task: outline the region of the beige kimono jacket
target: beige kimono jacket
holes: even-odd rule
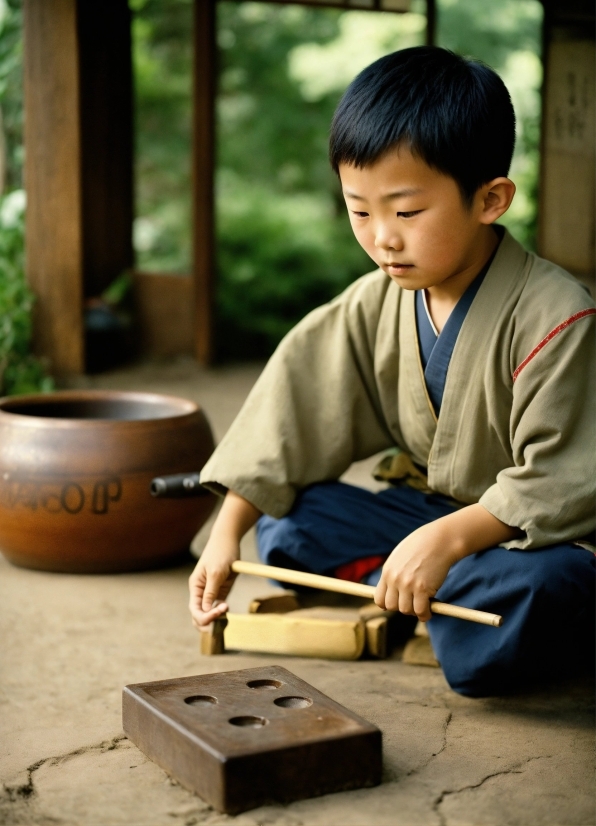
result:
[[[526,536],[506,543],[505,547],[530,548],[577,539],[594,529],[595,473],[594,465],[595,391],[594,304],[586,290],[559,267],[526,252],[507,232],[464,321],[452,355],[438,420],[427,393],[419,353],[415,316],[415,292],[403,290],[379,269],[359,279],[335,300],[311,312],[283,340],[254,387],[238,417],[201,472],[201,482],[221,494],[230,487],[268,515],[278,518],[289,512],[298,490],[313,483],[336,479],[354,462],[396,445],[407,452],[418,465],[428,468],[428,487],[467,505],[478,502],[504,523],[521,528]]]

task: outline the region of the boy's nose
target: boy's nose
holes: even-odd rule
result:
[[[383,250],[395,250],[399,251],[403,249],[403,242],[400,236],[393,227],[384,224],[376,226],[375,237],[375,248]]]

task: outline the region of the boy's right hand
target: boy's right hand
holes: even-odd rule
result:
[[[232,572],[231,567],[232,563],[240,558],[240,547],[239,542],[231,538],[215,538],[212,534],[189,580],[190,599],[189,606],[194,626],[199,629],[207,625],[220,616],[226,613],[228,609],[226,599],[237,575]]]
[[[200,629],[227,612],[228,606],[225,601],[237,576],[231,570],[232,563],[240,558],[240,541],[245,534],[257,521],[262,514],[254,505],[230,489],[226,495],[204,550],[189,580],[190,598],[189,606],[194,626]]]

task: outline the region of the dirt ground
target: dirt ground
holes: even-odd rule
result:
[[[17,569],[0,558],[0,629],[2,644],[0,683],[0,824],[30,826],[221,826],[431,826],[590,826],[595,822],[593,682],[574,682],[515,697],[474,700],[460,697],[449,689],[440,670],[403,664],[398,650],[386,661],[335,662],[229,653],[218,657],[201,657],[187,610],[186,582],[192,564],[162,571],[110,576],[59,575]],[[384,740],[384,775],[382,784],[375,788],[325,796],[284,806],[266,806],[235,817],[222,816],[171,780],[124,737],[121,725],[121,690],[125,684],[243,668],[279,663],[381,728]],[[201,401],[219,439],[225,432],[259,372],[259,365],[200,370],[191,360],[143,365],[84,380],[88,386],[170,393]],[[240,576],[232,598],[232,610],[246,611],[250,599],[271,589],[264,581]],[[368,465],[352,468],[349,480],[367,485]],[[246,537],[242,556],[255,559],[254,536]],[[204,529],[193,546],[199,552],[208,530]]]

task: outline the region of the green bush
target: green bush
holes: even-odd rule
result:
[[[272,351],[281,338],[311,309],[332,299],[357,277],[375,266],[354,241],[347,218],[337,221],[332,200],[326,193],[280,194],[263,185],[250,184],[228,171],[221,174],[218,181],[218,239],[219,245],[217,291],[217,353],[222,358],[256,357]]]
[[[31,328],[31,313],[34,299],[24,277],[24,224],[25,194],[22,188],[23,146],[22,53],[22,23],[21,0],[0,0],[0,193],[7,192],[0,200],[0,396],[50,390],[53,384],[40,361],[30,354]]]
[[[25,194],[23,190],[15,190],[0,201],[0,396],[52,390],[53,382],[46,374],[43,364],[30,353],[31,331],[31,314],[34,298],[26,283],[24,275],[24,218]]]

